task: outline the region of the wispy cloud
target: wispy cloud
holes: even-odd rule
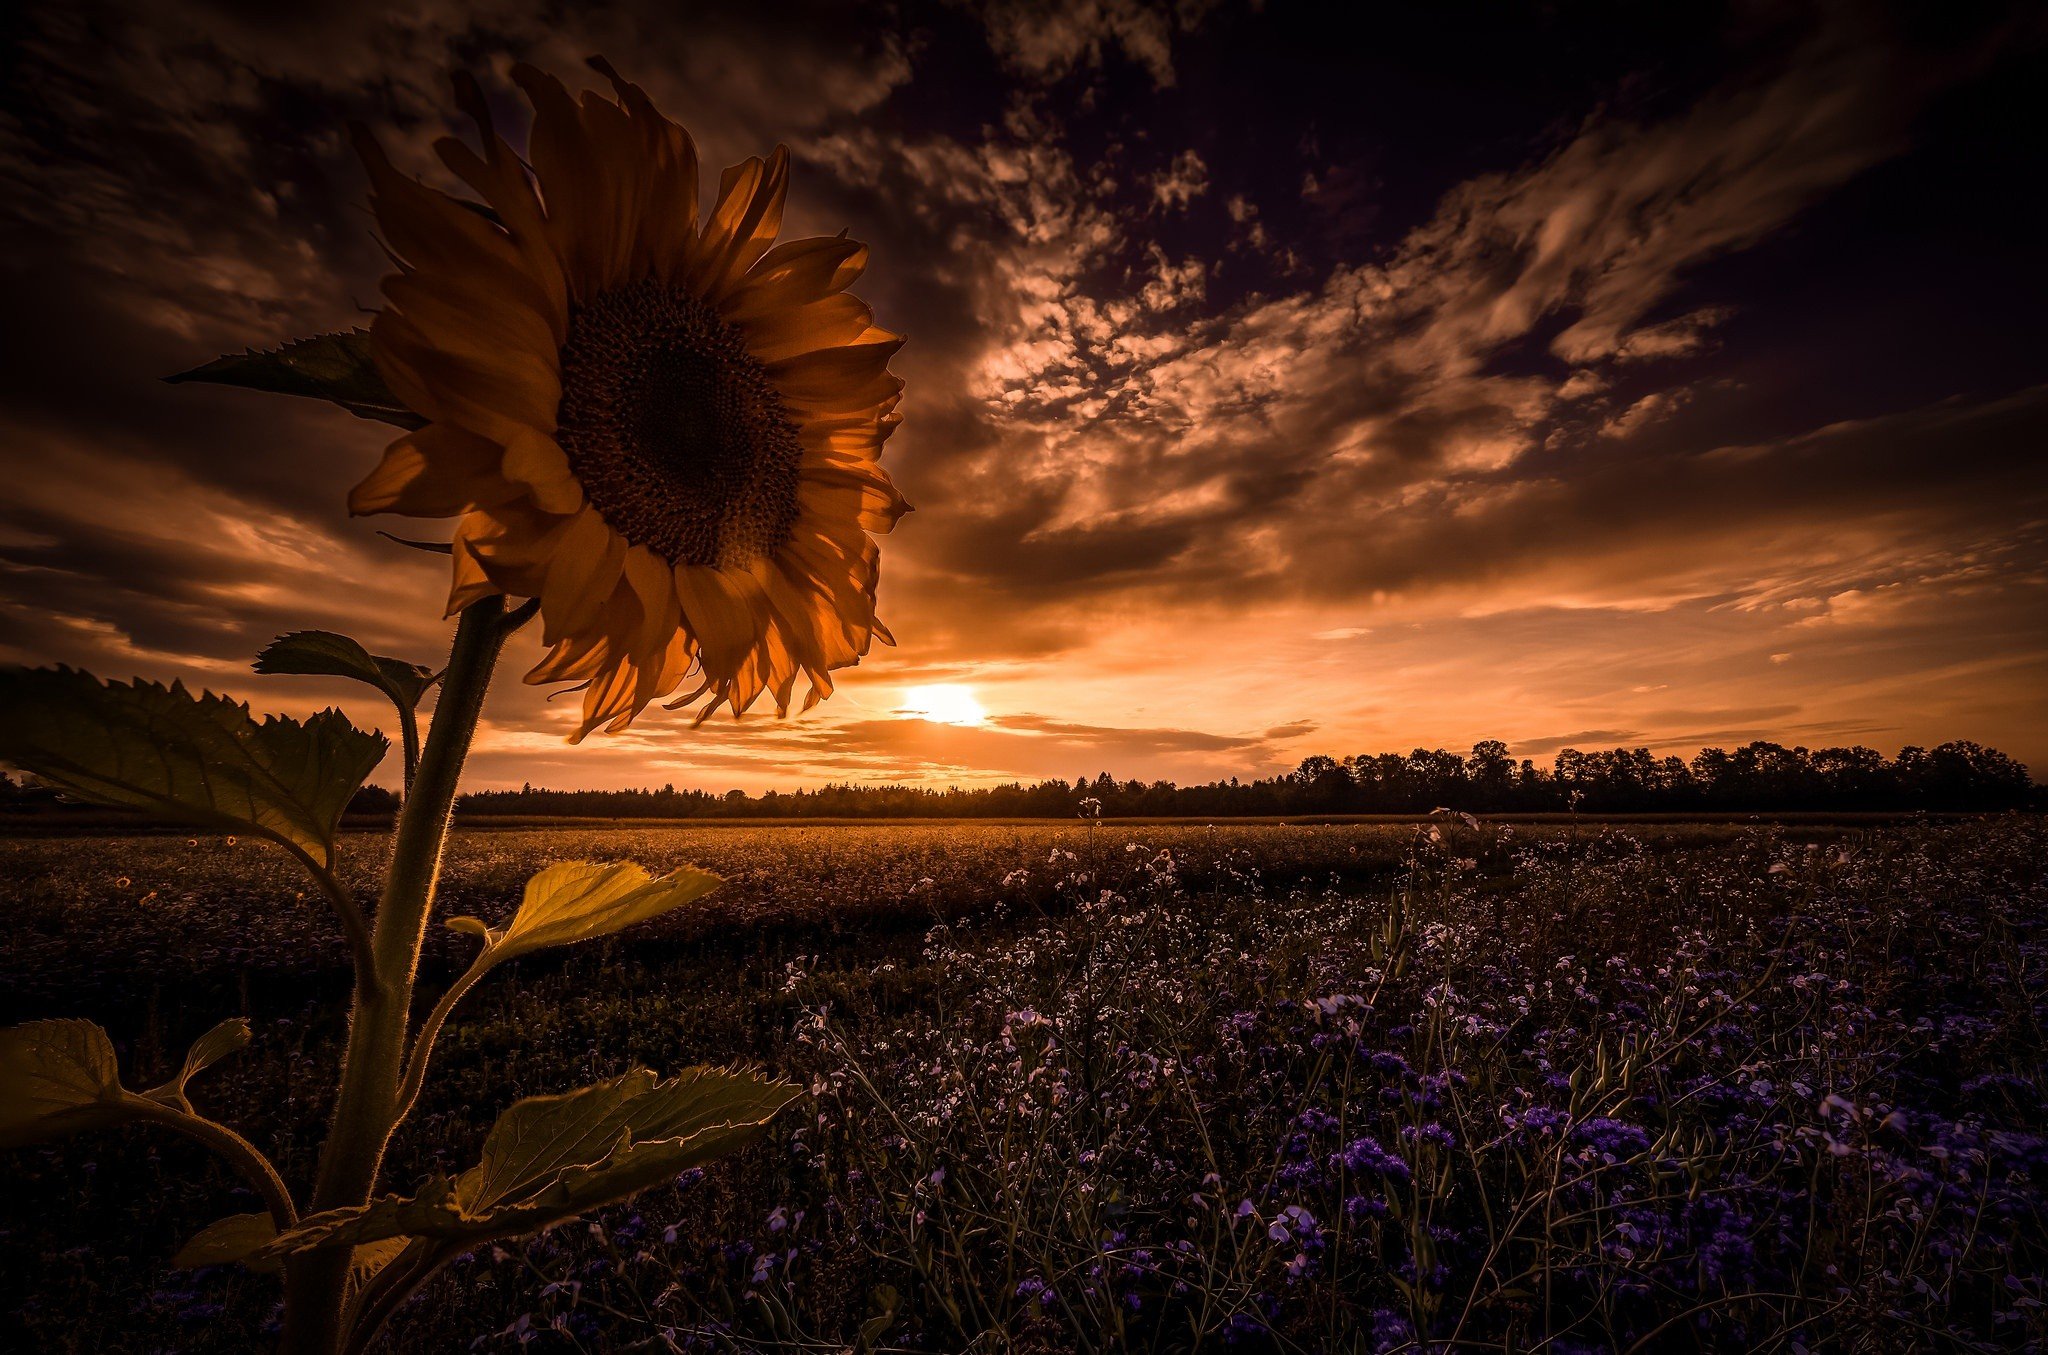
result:
[[[887,542],[882,604],[904,648],[878,655],[807,721],[688,732],[657,718],[618,741],[569,751],[553,741],[571,718],[507,675],[492,702],[483,776],[580,784],[1077,775],[1098,770],[1197,778],[1270,769],[1304,753],[1504,737],[1531,751],[1569,737],[1667,745],[1750,732],[1984,738],[2048,765],[2048,719],[2026,693],[2047,677],[2048,509],[2035,467],[2048,425],[2048,390],[1954,386],[1945,400],[1857,390],[1785,398],[1825,349],[1752,354],[1784,312],[1737,269],[1913,149],[1930,106],[1980,73],[1999,44],[1979,33],[1944,51],[1913,50],[1882,24],[1831,11],[1677,98],[1623,99],[1635,72],[1551,105],[1515,136],[1474,142],[1409,211],[1371,144],[1405,130],[1255,124],[1288,75],[1242,42],[1264,17],[1239,7],[1084,0],[1049,6],[811,8],[797,24],[743,5],[678,16],[651,2],[563,11],[526,0],[429,4],[254,19],[232,7],[30,6],[0,113],[0,208],[10,305],[34,320],[0,415],[13,484],[0,513],[0,654],[187,676],[254,695],[240,664],[277,630],[320,623],[429,660],[441,645],[440,561],[391,546],[340,516],[341,493],[378,451],[379,430],[329,412],[155,381],[214,352],[357,322],[382,267],[340,124],[365,118],[422,173],[446,119],[445,70],[474,66],[509,120],[508,62],[535,58],[579,80],[586,53],[608,51],[694,129],[714,166],[784,139],[799,159],[791,228],[852,231],[875,247],[866,299],[907,334],[908,422],[889,450],[917,513]],[[995,717],[976,729],[890,717],[917,682],[970,683]],[[260,689],[287,704],[347,698],[346,690],[300,681]],[[1942,330],[1899,323],[1892,341],[1938,356]]]

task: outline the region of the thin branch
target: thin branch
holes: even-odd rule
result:
[[[286,841],[282,843],[314,880],[334,908],[349,944],[354,967],[360,980],[373,985],[378,981],[370,928],[354,896],[332,871],[295,843]]]
[[[238,1168],[261,1196],[279,1232],[295,1226],[298,1216],[288,1188],[266,1156],[249,1141],[230,1128],[208,1118],[138,1097],[135,1109],[138,1117],[164,1126],[204,1144]]]
[[[344,1316],[346,1332],[342,1348],[343,1355],[357,1355],[367,1349],[390,1316],[457,1253],[449,1246],[430,1246],[423,1247],[420,1255],[409,1260],[403,1252],[374,1275],[348,1302]]]
[[[406,793],[410,793],[416,775],[420,752],[420,740],[416,708],[402,704],[398,706],[401,727],[403,756],[403,785]]]
[[[436,1004],[415,1037],[396,1100],[392,1124],[394,1129],[408,1116],[422,1089],[427,1065],[439,1032],[455,1006],[488,969],[479,955],[478,961],[455,980]]]

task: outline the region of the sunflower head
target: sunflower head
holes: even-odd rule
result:
[[[620,730],[652,701],[692,686],[669,704],[743,713],[766,692],[786,715],[798,675],[808,679],[804,710],[832,692],[831,671],[859,662],[875,639],[894,642],[874,614],[879,554],[870,533],[888,532],[907,507],[879,462],[903,387],[887,366],[902,342],[846,291],[866,267],[867,249],[841,235],[777,243],[790,164],[784,147],[724,171],[715,203],[699,220],[697,155],[689,135],[601,61],[616,97],[571,97],[559,80],[522,66],[513,75],[535,110],[525,161],[499,137],[475,81],[457,76],[456,100],[477,125],[481,152],[450,138],[436,147],[443,161],[482,201],[466,202],[398,174],[370,136],[358,133],[379,225],[397,264],[371,332],[376,364],[397,395],[427,423],[397,440],[349,499],[352,512],[456,518],[451,613],[492,592],[539,598],[546,653],[525,680],[578,684],[584,695],[578,740],[600,725]]]

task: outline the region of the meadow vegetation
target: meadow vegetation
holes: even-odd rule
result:
[[[698,864],[728,877],[722,889],[627,936],[539,956],[477,992],[442,1037],[437,1077],[392,1149],[391,1188],[467,1163],[504,1104],[646,1066],[755,1061],[807,1089],[755,1147],[582,1222],[468,1254],[396,1315],[386,1350],[1316,1350],[2023,1349],[2048,1343],[2048,1074],[2048,826],[2034,816],[1880,827],[1501,825],[1446,816],[1428,825],[906,825],[459,833],[436,915],[505,916],[529,874],[559,858]],[[194,1086],[195,1099],[267,1150],[290,1182],[309,1178],[333,1087],[349,955],[289,862],[244,841],[181,837],[0,840],[11,913],[0,962],[5,1021],[84,1015],[107,1025],[139,1078],[167,1070],[192,1038],[227,1012],[251,1017],[255,1042]],[[253,1204],[235,1177],[186,1144],[131,1127],[7,1153],[0,1310],[29,1350],[234,1351],[276,1320],[277,1281],[230,1267],[180,1273],[168,1258],[202,1224]],[[422,1003],[459,972],[473,947],[436,925],[424,958]],[[378,878],[378,839],[357,835],[345,854],[360,890]]]

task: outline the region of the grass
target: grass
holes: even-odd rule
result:
[[[518,1095],[564,1090],[632,1066],[749,1059],[794,1076],[811,1090],[761,1147],[599,1218],[469,1258],[399,1316],[389,1348],[1101,1350],[1395,1350],[1430,1343],[1500,1350],[2021,1348],[2048,1340],[2042,1011],[2048,995],[2048,832],[2037,818],[1929,825],[956,824],[496,830],[459,836],[440,909],[497,918],[540,865],[574,857],[710,867],[730,882],[698,908],[613,941],[521,962],[474,993],[444,1038],[428,1097],[398,1143],[388,1181],[466,1166],[493,1114]],[[12,907],[0,965],[5,1020],[82,1014],[108,1025],[140,1082],[221,1016],[250,1015],[257,1042],[196,1084],[197,1097],[305,1181],[334,1075],[347,957],[286,863],[250,843],[151,837],[0,840]],[[31,1349],[204,1351],[260,1348],[275,1283],[234,1271],[170,1272],[175,1247],[212,1218],[251,1207],[227,1176],[181,1144],[126,1130],[7,1155],[0,1305]],[[436,927],[426,960],[429,1002],[471,944]],[[368,888],[383,839],[349,839],[356,884]]]

